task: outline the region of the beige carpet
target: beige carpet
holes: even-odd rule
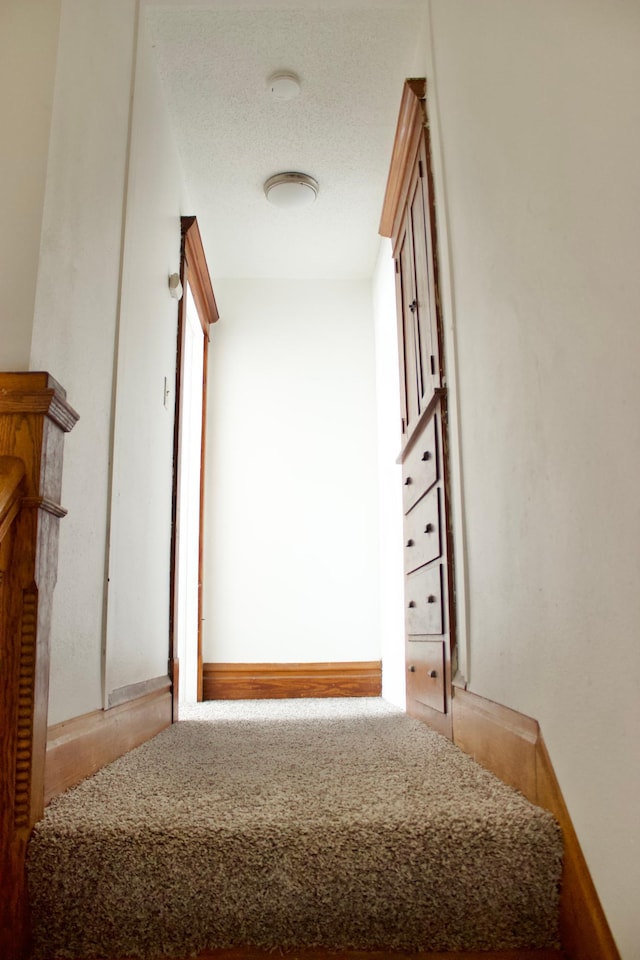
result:
[[[263,947],[304,946],[441,950],[555,947],[562,844],[553,818],[498,781],[443,738],[378,699],[216,702],[190,709],[190,716],[53,802],[31,840],[28,863],[36,957],[185,956],[203,949],[245,943]]]

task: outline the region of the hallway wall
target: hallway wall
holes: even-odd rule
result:
[[[117,355],[117,386],[114,419],[113,462],[105,663],[104,668],[105,704],[114,690],[167,674],[175,386],[178,304],[169,294],[168,277],[180,270],[180,216],[192,213],[145,20],[141,14],[139,29],[128,175]]]
[[[102,707],[103,623],[111,441],[111,421],[115,343],[118,314],[132,72],[135,43],[135,5],[126,0],[117,0],[107,5],[96,0],[63,0],[57,65],[52,126],[30,364],[32,369],[46,369],[58,379],[81,418],[65,442],[62,501],[69,514],[61,523],[58,581],[53,600],[49,722],[57,722]]]
[[[204,661],[209,662],[300,662],[374,660],[380,657],[377,587],[378,562],[374,356],[374,339],[370,285],[367,281],[214,280],[221,320],[213,327],[210,347],[204,595]]]
[[[136,1],[62,0],[62,12],[30,368],[49,370],[67,390],[70,403],[80,412],[80,421],[66,442],[62,500],[69,513],[61,525],[59,572],[53,605],[50,720],[51,724],[103,707],[113,690],[167,674],[173,423],[177,304],[168,294],[168,275],[179,270],[180,214],[189,212],[181,169],[142,18],[138,30]],[[165,376],[170,390],[165,407]]]
[[[640,462],[640,350],[638,250],[640,246],[640,99],[640,7],[624,0],[570,0],[566,2],[491,0],[431,0],[434,61],[427,45],[424,51],[434,129],[440,223],[448,228],[452,289],[447,323],[454,325],[458,360],[461,443],[466,517],[469,617],[469,689],[538,719],[575,826],[624,960],[635,958],[640,934],[636,900],[640,882],[637,739],[640,722],[640,578],[638,473]]]
[[[2,213],[2,229],[0,233],[0,288],[3,292],[0,314],[0,361],[4,371],[24,371],[28,369],[36,288],[41,229],[54,89],[61,0],[3,0],[0,10],[0,115],[4,129],[0,141],[0,209]]]

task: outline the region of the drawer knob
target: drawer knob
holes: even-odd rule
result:
[[[409,666],[409,671],[413,673],[414,673],[416,668],[414,667],[416,666],[413,665]]]
[[[409,305],[409,309],[412,313],[415,312],[417,305],[417,301],[414,299]]]
[[[424,532],[428,534],[432,533],[434,529],[434,525],[431,523],[427,523],[425,527],[425,531]]]
[[[435,595],[428,595],[427,600],[428,603],[431,604],[436,602],[436,598]]]
[[[433,669],[428,672],[428,676],[431,678],[437,678],[437,671]]]
[[[431,452],[427,450],[427,451],[424,452],[422,457],[422,461],[427,461],[431,459]]]
[[[413,539],[408,539],[406,543],[406,547],[408,548],[413,546],[414,544],[414,543]]]
[[[415,608],[416,604],[415,601],[411,600],[410,602],[409,600],[408,607],[411,608]]]
[[[407,485],[407,486],[412,484],[412,478],[409,476],[405,479],[404,484]]]

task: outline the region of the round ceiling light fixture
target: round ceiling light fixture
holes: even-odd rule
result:
[[[297,98],[300,92],[300,80],[296,73],[288,71],[278,71],[270,76],[268,80],[268,87],[274,99],[280,101],[289,101]]]
[[[287,172],[277,174],[269,178],[264,184],[264,192],[269,202],[282,209],[301,209],[312,205],[315,200],[319,190],[319,184],[314,178],[306,174],[295,172]]]

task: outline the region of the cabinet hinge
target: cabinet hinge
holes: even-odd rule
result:
[[[403,418],[401,418],[401,434],[404,434],[405,432],[405,419]]]
[[[430,355],[430,359],[431,373],[433,375],[435,375],[435,359],[434,355]]]
[[[418,162],[419,170],[419,178],[423,178],[424,175],[423,170],[423,166],[422,161],[420,158]]]
[[[395,271],[397,275],[399,272],[399,263],[398,259],[395,259]]]

